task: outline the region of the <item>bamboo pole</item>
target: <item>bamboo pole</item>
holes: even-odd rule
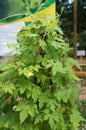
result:
[[[76,60],[77,56],[76,55],[77,47],[76,42],[77,44],[77,0],[74,0],[73,7],[73,47],[74,49],[73,56]]]

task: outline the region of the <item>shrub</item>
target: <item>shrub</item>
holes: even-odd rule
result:
[[[47,17],[44,19],[38,19],[27,26],[22,28],[17,37],[18,43],[15,48],[17,52],[13,54],[13,59],[7,62],[0,65],[0,69],[4,72],[0,74],[0,111],[1,115],[0,120],[0,128],[4,130],[60,130],[78,130],[79,124],[82,119],[83,119],[77,109],[77,103],[76,105],[77,97],[77,83],[78,79],[75,74],[73,70],[73,65],[79,67],[76,61],[72,59],[69,55],[71,49],[68,44],[64,41],[63,37],[63,33],[60,27],[59,19],[55,17]]]

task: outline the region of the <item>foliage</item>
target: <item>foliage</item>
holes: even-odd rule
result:
[[[81,113],[85,120],[82,122],[81,123],[81,124],[80,128],[84,130],[86,129],[86,108],[85,110],[86,106],[86,101],[82,100],[84,101],[79,102],[79,109]]]
[[[66,39],[70,41],[72,44],[73,40],[73,12],[74,14],[73,9],[73,2],[71,3],[70,4],[69,0],[57,0],[57,11],[60,15],[61,13],[61,15],[60,19],[62,24],[61,26],[65,35],[66,35]],[[80,48],[78,49],[82,49],[85,48],[86,51],[86,39],[85,41],[86,33],[86,2],[83,0],[78,0],[77,3],[77,9],[78,7],[77,12],[77,34],[78,32],[77,42],[80,43]],[[84,36],[84,40],[83,38]]]
[[[0,75],[0,111],[1,115],[0,120],[0,129],[7,130],[62,130],[78,130],[79,124],[81,120],[83,120],[77,108],[77,104],[76,103],[77,99],[77,95],[78,79],[75,74],[72,68],[75,64],[78,68],[79,67],[77,62],[68,56],[71,50],[68,44],[64,41],[63,37],[63,33],[60,27],[58,18],[54,17],[47,17],[43,19],[38,18],[28,26],[22,28],[17,37],[18,43],[14,48],[16,49],[16,53],[13,53],[13,60],[0,64],[0,68],[3,72]]]
[[[17,19],[24,18],[26,16],[30,16],[30,15],[35,13],[39,11],[39,9],[42,9],[46,7],[46,4],[45,7],[43,5],[47,3],[49,1],[45,0],[0,0],[0,20],[1,18],[2,22],[5,22],[5,20],[9,22],[15,20],[19,20]]]
[[[81,50],[86,50],[86,32],[85,31],[82,33],[83,32],[79,33],[78,37],[79,45],[78,49]]]

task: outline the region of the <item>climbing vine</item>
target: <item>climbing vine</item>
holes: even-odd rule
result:
[[[0,65],[0,69],[2,72],[0,75],[0,129],[7,130],[64,130],[78,130],[80,121],[83,120],[77,108],[76,102],[78,98],[77,93],[78,82],[79,80],[76,76],[73,70],[74,65],[79,68],[78,63],[73,59],[69,55],[71,48],[69,48],[69,44],[65,43],[63,37],[63,33],[60,27],[59,19],[55,17],[47,17],[43,19],[38,18],[32,23],[28,25],[30,26],[23,27],[17,35],[17,39],[18,43],[14,46],[14,50],[13,57],[10,61],[7,61],[1,64]]]

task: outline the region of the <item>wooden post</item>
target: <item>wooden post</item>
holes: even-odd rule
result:
[[[73,56],[76,60],[77,56],[76,54],[77,48],[77,44],[76,46],[77,40],[77,0],[74,0],[73,7],[73,45],[74,51]]]

